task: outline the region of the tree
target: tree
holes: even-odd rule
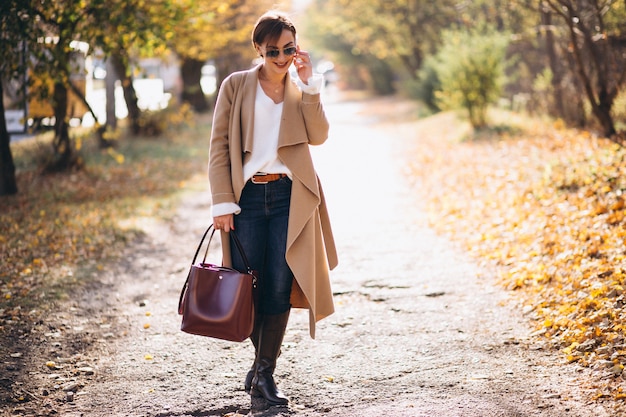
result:
[[[5,118],[4,95],[4,83],[26,73],[25,50],[29,39],[37,36],[37,32],[28,28],[32,13],[29,2],[18,0],[5,0],[0,3],[0,97],[3,97],[0,101],[0,196],[14,194],[18,192],[13,158],[10,146],[10,139]]]
[[[32,74],[41,81],[42,88],[38,92],[40,98],[50,100],[53,106],[55,123],[53,145],[54,157],[48,168],[52,170],[62,170],[76,165],[78,161],[73,151],[69,133],[69,123],[67,109],[68,91],[79,92],[70,80],[77,70],[72,59],[75,49],[74,45],[79,41],[88,46],[90,54],[97,48],[105,54],[113,55],[123,83],[131,118],[132,126],[136,127],[139,116],[136,97],[127,76],[127,51],[158,43],[160,39],[155,33],[161,34],[160,23],[166,22],[173,8],[170,0],[158,0],[147,2],[140,0],[62,0],[53,2],[35,2],[32,25],[41,29],[45,34],[45,42],[33,43],[29,50],[33,57]],[[99,128],[101,143],[107,145],[102,136],[105,130]],[[84,97],[80,97],[86,106],[90,107]],[[48,91],[51,84],[53,92]]]
[[[183,87],[182,100],[191,104],[196,111],[205,111],[209,107],[200,84],[201,70],[208,59],[215,59],[218,70],[218,82],[232,71],[248,68],[255,56],[250,39],[252,28],[257,18],[275,3],[270,1],[231,0],[227,1],[209,1],[197,2],[193,0],[185,0],[179,2],[183,17],[180,24],[171,29],[174,33],[172,47],[182,62],[181,71]]]
[[[53,2],[33,2],[33,13],[31,17],[31,25],[45,34],[44,38],[29,44],[29,52],[33,64],[31,68],[33,76],[42,81],[38,93],[40,98],[50,100],[54,111],[54,119],[53,158],[46,169],[57,171],[71,168],[79,163],[72,146],[69,133],[68,104],[68,92],[73,89],[71,81],[72,75],[79,71],[72,57],[76,52],[76,45],[79,40],[85,45],[97,44],[102,35],[99,23],[106,20],[110,13],[108,3],[104,0],[91,0],[87,2],[78,0],[61,0]],[[52,94],[48,89],[51,84]]]
[[[337,61],[356,69],[352,74],[365,70],[368,74],[373,86],[383,86],[380,81],[381,77],[387,77],[390,88],[386,91],[376,88],[379,93],[393,93],[392,80],[400,75],[407,75],[412,78],[416,78],[425,56],[433,52],[440,43],[440,31],[456,22],[458,17],[455,1],[445,0],[435,2],[423,0],[405,0],[390,2],[371,1],[360,2],[358,7],[348,0],[316,0],[310,9],[311,19],[307,29],[310,33],[310,38],[326,49],[336,52],[334,57]]]
[[[97,46],[106,56],[108,61],[109,76],[120,80],[128,112],[131,130],[135,134],[139,133],[141,111],[138,105],[138,98],[133,86],[132,66],[135,59],[144,56],[158,56],[164,54],[168,43],[173,35],[172,28],[178,26],[183,15],[172,0],[153,0],[149,2],[142,0],[114,0],[110,5],[110,15],[100,26],[102,34],[97,38]],[[115,117],[107,117],[107,124],[110,129],[115,129],[116,125]],[[113,101],[112,106],[111,116],[115,114]]]
[[[18,191],[15,173],[15,167],[10,146],[10,139],[5,118],[5,109],[3,104],[0,104],[0,196],[16,194]],[[0,98],[3,94],[3,82],[0,80]]]
[[[624,55],[626,48],[626,35],[623,24],[626,19],[626,3],[614,0],[544,0],[542,4],[544,8],[549,10],[564,23],[569,38],[566,50],[572,55],[576,72],[583,87],[583,91],[590,105],[592,113],[600,125],[605,136],[611,137],[617,133],[611,112],[614,102],[620,90],[626,83],[626,59]]]

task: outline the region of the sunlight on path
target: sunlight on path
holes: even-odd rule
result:
[[[363,108],[363,104],[355,102],[328,104],[327,111],[331,126],[330,138],[324,145],[312,148],[315,161],[328,201],[334,226],[339,234],[353,231],[354,226],[376,230],[380,230],[398,222],[402,207],[397,198],[402,189],[402,184],[398,181],[400,164],[398,160],[394,160],[393,143],[389,138],[381,135],[382,131],[372,123],[358,124],[355,120],[366,121],[358,112]]]
[[[345,280],[354,282],[357,278],[353,272],[362,273],[357,279],[379,279],[385,271],[398,269],[397,275],[404,275],[414,253],[422,242],[430,240],[434,233],[426,228],[424,214],[416,205],[416,199],[411,193],[404,169],[410,157],[402,143],[403,138],[396,138],[389,129],[394,125],[381,125],[377,118],[363,113],[368,108],[371,112],[371,103],[355,101],[330,102],[325,107],[331,126],[330,138],[323,146],[311,148],[319,176],[326,196],[339,253],[340,264],[332,276],[334,285],[341,288]],[[381,108],[381,112],[390,113],[389,108]]]

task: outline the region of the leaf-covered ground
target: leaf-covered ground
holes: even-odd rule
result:
[[[429,197],[428,201],[433,227],[458,239],[470,252],[487,265],[496,267],[502,284],[512,291],[521,308],[536,325],[536,335],[562,351],[564,364],[574,362],[597,371],[597,380],[588,382],[598,389],[596,399],[622,401],[626,396],[626,385],[622,375],[626,359],[625,329],[626,325],[626,250],[626,150],[589,132],[565,129],[558,123],[542,122],[508,114],[494,115],[502,124],[482,132],[473,132],[454,115],[447,113],[432,117],[433,134],[424,137],[412,168]]]
[[[411,168],[427,196],[433,227],[458,239],[485,265],[497,268],[503,286],[509,288],[520,307],[537,326],[536,336],[562,350],[563,366],[585,366],[597,370],[597,379],[588,382],[596,388],[596,400],[621,402],[626,395],[622,372],[626,359],[626,343],[624,339],[626,269],[624,248],[626,204],[625,150],[590,134],[507,114],[497,116],[502,124],[485,132],[475,133],[452,113],[445,113],[418,122],[431,125],[431,133],[417,138],[421,144]],[[33,323],[39,322],[54,303],[116,256],[136,232],[134,225],[151,218],[169,216],[172,198],[192,176],[204,177],[209,134],[206,120],[193,127],[177,129],[159,138],[122,139],[114,152],[96,151],[85,144],[86,168],[71,174],[43,176],[33,169],[35,156],[48,146],[45,140],[14,146],[19,169],[20,194],[0,200],[0,353],[13,355],[14,341],[25,337]]]
[[[121,138],[113,150],[98,150],[90,140],[85,140],[80,152],[85,162],[85,167],[72,173],[42,175],[37,164],[51,149],[47,135],[12,145],[17,167],[19,195],[0,198],[0,341],[0,354],[20,355],[15,350],[34,324],[41,323],[46,314],[53,310],[55,303],[69,296],[72,290],[84,285],[86,280],[119,254],[122,248],[137,235],[137,223],[154,216],[167,218],[175,200],[174,196],[192,176],[204,177],[208,148],[209,126],[208,119],[181,127],[186,120],[173,120],[186,112],[182,111],[176,115],[166,116],[172,128],[161,137]]]

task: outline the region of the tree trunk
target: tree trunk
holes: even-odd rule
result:
[[[3,100],[0,100],[0,196],[7,195],[12,195],[18,192],[15,173],[15,167],[10,147],[10,136],[7,129],[5,115],[5,110]],[[1,80],[0,83],[0,97],[3,97],[3,88]]]
[[[139,119],[141,115],[141,111],[138,106],[138,100],[136,92],[133,85],[133,80],[128,69],[128,61],[125,56],[123,51],[117,51],[110,56],[111,64],[115,69],[115,73],[120,79],[128,112],[128,116],[132,133],[136,135],[140,132],[140,126]]]
[[[563,9],[561,2],[549,1],[547,3],[555,13],[559,14],[564,20],[569,29],[570,45],[576,69],[585,94],[592,108],[592,113],[601,127],[605,136],[610,137],[616,133],[614,121],[611,114],[611,110],[621,81],[612,79],[610,56],[617,52],[612,50],[605,39],[595,40],[593,33],[597,30],[603,31],[601,15],[586,14],[583,5],[578,4],[579,8],[569,1]],[[609,87],[612,82],[617,84],[614,88]],[[597,13],[598,9],[594,9],[592,13]],[[593,17],[598,18],[594,23]]]
[[[53,141],[54,161],[47,168],[52,171],[62,171],[71,167],[73,163],[73,152],[69,135],[69,127],[67,117],[68,95],[67,86],[60,82],[54,83],[53,102],[55,120],[54,137]]]
[[[610,138],[617,133],[611,111],[614,100],[610,98],[604,97],[604,94],[600,94],[599,100],[597,104],[592,104],[592,110],[603,130],[603,134],[608,138]]]
[[[113,131],[117,129],[116,107],[115,96],[115,83],[117,79],[119,79],[111,59],[106,59],[106,66],[105,88],[106,106],[106,127]]]
[[[552,74],[553,102],[549,109],[551,115],[568,120],[568,118],[564,107],[563,78],[556,47],[556,42],[552,25],[552,13],[547,10],[542,10],[541,15],[543,25],[546,29],[545,31],[546,47],[549,63]]]
[[[204,61],[194,59],[186,57],[183,60],[181,67],[181,74],[183,85],[183,89],[181,97],[182,101],[190,104],[196,112],[204,112],[209,110],[209,104],[202,90],[200,82],[202,74],[201,71],[204,65]]]

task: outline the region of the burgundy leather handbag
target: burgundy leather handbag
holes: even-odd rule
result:
[[[256,273],[251,269],[242,247],[233,230],[230,234],[246,266],[246,272],[241,272],[234,269],[207,263],[206,259],[211,241],[216,231],[212,224],[204,233],[194,257],[185,283],[181,291],[179,302],[178,311],[182,316],[181,330],[188,333],[232,341],[241,342],[248,338],[251,334],[253,329],[255,313],[254,303],[257,283]],[[212,230],[202,262],[195,263],[207,234]]]

